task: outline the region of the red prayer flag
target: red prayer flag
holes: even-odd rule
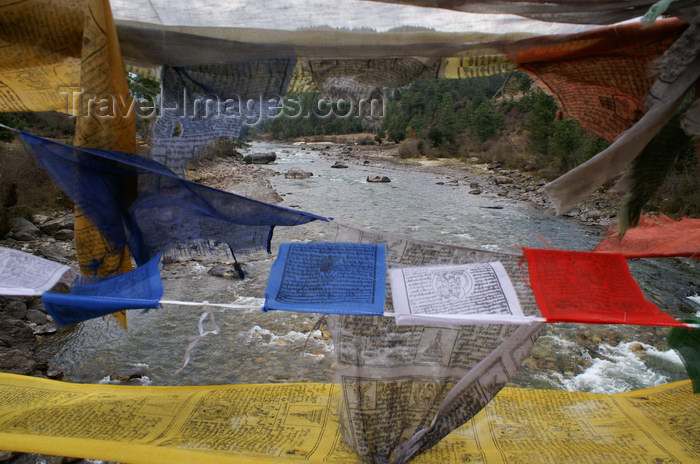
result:
[[[615,230],[610,231],[610,237],[602,240],[593,251],[598,252],[612,252],[619,253],[628,258],[682,256],[687,257],[700,257],[700,219],[683,218],[677,221],[662,214],[654,217],[642,216],[637,227],[628,230],[622,239],[618,238]]]
[[[632,22],[569,35],[542,36],[505,44],[505,52],[518,67],[544,83],[545,90],[557,98],[560,107],[568,117],[575,118],[588,130],[611,142],[621,133],[638,121],[647,111],[645,104],[647,94],[655,78],[649,71],[653,61],[660,57],[687,27],[684,22],[676,18],[657,20],[653,26],[645,27],[639,22]]]
[[[572,322],[598,324],[625,324],[686,327],[683,323],[662,312],[652,303],[646,300],[639,287],[631,275],[625,258],[621,254],[534,249],[524,248],[530,276],[530,284],[541,312],[548,322]]]

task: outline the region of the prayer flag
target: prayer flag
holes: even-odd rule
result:
[[[569,118],[574,118],[593,133],[612,142],[618,135],[636,122],[647,111],[643,101],[654,80],[654,76],[648,71],[652,62],[660,56],[687,27],[682,21],[674,18],[661,20],[651,27],[645,27],[638,22],[605,27],[566,36],[542,36],[505,44],[506,53],[520,68],[544,83],[543,87],[557,99],[560,108]]]
[[[397,325],[430,324],[445,324],[449,325],[470,324],[519,324],[535,322],[534,318],[524,316],[515,291],[506,270],[500,262],[442,266],[423,266],[391,269],[390,274],[393,306],[395,314],[403,314],[396,319]]]
[[[327,317],[336,348],[336,378],[342,387],[341,421],[345,432],[343,437],[365,461],[402,463],[434,445],[459,425],[468,421],[493,398],[515,373],[537,339],[544,325],[537,322],[525,325],[482,324],[464,325],[427,324],[398,326],[393,317],[342,316]],[[393,268],[428,266],[447,266],[459,268],[462,264],[482,265],[499,262],[507,272],[524,316],[539,316],[534,297],[520,268],[521,256],[415,240],[409,237],[339,224],[336,241],[382,244],[386,247],[386,264]],[[392,299],[388,299],[385,306],[389,313],[392,308]],[[387,417],[392,424],[387,429]],[[392,295],[396,289],[392,282]]]
[[[282,243],[277,258],[272,267],[265,294],[266,300],[263,310],[281,310],[335,314],[372,315],[383,315],[386,289],[385,245],[348,243]]]
[[[156,308],[163,295],[163,289],[159,271],[160,255],[145,264],[129,272],[110,277],[94,280],[84,280],[73,287],[71,294],[62,294],[47,292],[42,295],[42,300],[47,311],[59,325],[66,325],[110,314],[119,311],[129,309],[145,309]]]
[[[164,66],[161,74],[162,88],[161,96],[163,109],[151,127],[150,153],[153,158],[179,173],[184,172],[187,163],[196,158],[205,146],[222,137],[243,138],[246,128],[257,124],[278,113],[279,97],[283,95],[292,75],[296,61],[293,57],[276,59],[183,67]]]
[[[233,250],[269,248],[273,230],[276,225],[294,226],[316,220],[329,220],[323,217],[265,203],[183,179],[160,163],[131,153],[73,147],[22,132],[22,139],[38,158],[39,163],[116,248],[127,244],[137,264],[142,265],[159,253],[183,245],[205,245],[211,242],[227,243]]]
[[[50,289],[60,281],[70,283],[75,276],[75,270],[69,266],[60,264],[25,252],[8,248],[0,247],[0,295],[18,295],[37,296]]]
[[[614,235],[615,231],[611,230],[608,237],[602,240],[593,251],[598,252],[610,252],[619,253],[628,258],[681,256],[686,257],[700,256],[700,219],[682,218],[677,221],[662,214],[654,217],[642,216],[638,226],[627,230],[625,234],[621,239]]]
[[[687,327],[682,323],[662,312],[653,304],[645,299],[639,287],[631,275],[625,258],[620,254],[534,249],[524,248],[525,256],[529,267],[530,283],[540,310],[548,322],[572,322],[602,324],[628,324]]]

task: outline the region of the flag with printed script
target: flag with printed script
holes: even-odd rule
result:
[[[394,268],[389,271],[390,275],[392,300],[397,325],[410,325],[445,324],[449,325],[470,324],[528,324],[535,321],[533,317],[524,316],[517,295],[507,271],[499,261],[494,262],[447,265]]]
[[[222,137],[243,138],[246,129],[274,116],[280,96],[284,94],[295,67],[296,59],[291,58],[276,59],[196,66],[163,66],[161,75],[162,87],[161,97],[162,103],[159,116],[151,126],[150,150],[153,158],[178,173],[184,172],[187,163],[198,157],[205,146]]]
[[[372,315],[383,315],[386,292],[385,245],[349,243],[311,243],[284,243],[280,245],[278,256],[272,267],[265,294],[266,301],[263,310],[281,310],[335,314]]]
[[[59,325],[66,325],[108,315],[115,312],[130,309],[145,309],[156,308],[163,295],[163,289],[159,271],[160,256],[156,256],[151,261],[129,272],[110,277],[94,279],[88,279],[84,278],[73,286],[70,294],[64,294],[45,292],[41,298],[47,311]]]
[[[124,152],[73,147],[21,132],[23,142],[37,157],[40,164],[92,222],[117,249],[127,244],[137,264],[142,265],[161,252],[187,245],[202,246],[212,242],[227,243],[233,251],[269,248],[274,227],[299,225],[315,220],[329,220],[324,217],[280,207],[195,183],[181,178],[162,164],[147,158]]]
[[[535,249],[524,248],[530,276],[530,283],[540,310],[548,322],[572,322],[598,324],[626,324],[687,327],[669,315],[660,311],[653,303],[647,301],[632,276],[624,256],[619,254]]]
[[[24,252],[8,248],[0,247],[0,295],[18,295],[37,296],[50,289],[59,282],[71,283],[75,276],[75,270],[69,266],[52,261]]]
[[[669,335],[668,343],[676,352],[681,358],[686,368],[687,373],[693,384],[694,393],[700,393],[700,329],[696,328],[687,328],[673,327]],[[696,318],[685,322],[700,324],[700,318]]]

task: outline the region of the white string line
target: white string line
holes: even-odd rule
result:
[[[160,300],[158,304],[167,304],[187,306],[204,306],[219,307],[233,309],[261,309],[263,304],[257,305],[230,304],[222,303],[196,302],[183,301],[177,300]]]

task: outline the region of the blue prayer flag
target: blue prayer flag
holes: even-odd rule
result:
[[[163,289],[159,271],[160,255],[143,265],[129,272],[111,277],[94,279],[85,279],[75,284],[71,290],[71,294],[63,294],[47,292],[42,295],[42,300],[47,311],[59,325],[66,325],[107,315],[119,311],[129,309],[145,309],[156,308],[163,295]]]
[[[335,314],[370,315],[383,315],[386,290],[385,246],[374,244],[344,243],[282,243],[277,258],[272,267],[265,294],[266,302],[263,310],[281,310]]]
[[[293,75],[296,62],[293,50],[288,50],[290,58],[282,58],[181,67],[163,66],[161,74],[162,89],[161,94],[162,108],[177,108],[177,111],[161,111],[159,116],[150,127],[152,134],[149,143],[152,157],[178,173],[184,172],[187,163],[199,156],[206,145],[222,137],[244,138],[246,128],[275,116],[279,111],[279,98],[284,94]]]
[[[269,253],[273,227],[301,225],[314,220],[330,220],[320,216],[273,205],[195,183],[181,178],[162,164],[147,158],[128,153],[68,146],[20,131],[24,143],[37,155],[39,163],[109,241],[113,248],[118,249],[127,245],[137,264],[142,265],[159,253],[184,245],[202,246],[215,241],[228,244],[234,253],[241,250],[267,248]]]

